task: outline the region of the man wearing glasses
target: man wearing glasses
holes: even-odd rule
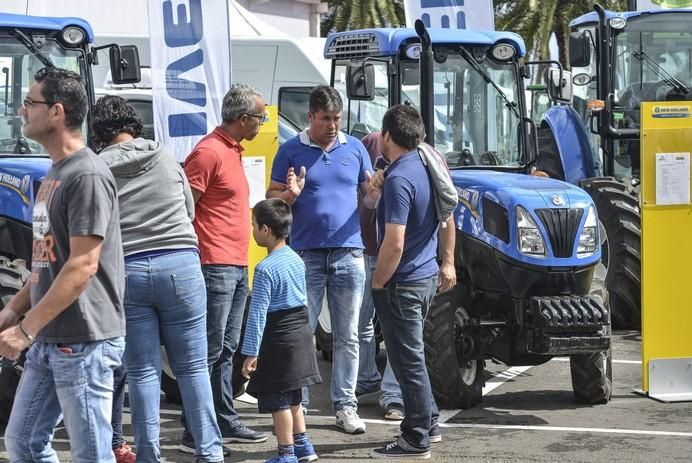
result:
[[[195,218],[193,224],[198,237],[203,272],[207,290],[207,334],[208,362],[217,421],[225,442],[246,443],[259,443],[268,440],[268,434],[250,430],[241,422],[233,404],[232,375],[234,354],[238,346],[248,289],[248,251],[251,227],[250,222],[249,188],[242,163],[242,140],[253,140],[266,120],[265,103],[258,91],[248,85],[234,85],[224,97],[222,105],[222,123],[197,144],[187,159],[184,167],[195,203]],[[182,418],[184,429],[180,450],[189,453],[195,453],[195,443],[187,428],[183,412]]]
[[[81,130],[88,108],[88,97],[81,77],[67,70],[47,66],[38,72],[19,113],[23,120],[23,135],[43,145],[53,162],[36,195],[33,213],[33,250],[31,276],[24,287],[11,299],[0,313],[0,355],[14,360],[28,347],[24,370],[4,437],[4,443],[11,461],[59,461],[51,444],[54,426],[63,418],[70,440],[72,461],[116,463],[112,448],[111,406],[113,398],[113,370],[120,366],[124,348],[125,323],[123,308],[124,284],[124,265],[116,185],[108,166],[85,145]]]

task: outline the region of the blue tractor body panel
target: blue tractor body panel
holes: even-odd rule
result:
[[[44,17],[4,13],[0,13],[0,29],[7,29],[58,31],[70,26],[78,27],[84,30],[89,43],[93,42],[94,38],[94,34],[90,25],[83,19],[71,17]]]
[[[421,41],[413,28],[384,28],[380,29],[364,29],[356,31],[348,31],[329,34],[325,43],[324,56],[328,59],[338,58],[339,54],[334,44],[346,41],[356,43],[360,50],[365,44],[364,54],[368,56],[393,56],[400,52],[402,43],[406,42],[417,43]],[[484,30],[465,30],[438,28],[428,28],[433,45],[446,44],[456,44],[472,46],[491,46],[501,43],[508,43],[514,47],[519,57],[523,57],[526,53],[526,47],[522,38],[515,33]]]
[[[600,247],[592,254],[581,257],[577,255],[578,238],[583,230],[589,209],[595,207],[589,195],[581,189],[563,181],[540,177],[491,171],[453,170],[452,177],[459,194],[459,205],[455,213],[457,229],[487,244],[515,260],[531,266],[548,267],[557,267],[588,266],[597,264],[601,257]],[[560,210],[581,208],[583,212],[577,229],[573,231],[573,246],[569,257],[564,258],[556,257],[551,244],[551,236],[543,221],[537,213],[538,210]],[[520,252],[518,245],[516,209],[519,205],[528,211],[539,228],[546,244],[546,255],[539,257],[527,255]],[[508,235],[506,240],[487,230],[484,222],[488,212],[483,209],[488,206],[487,199],[504,209],[507,219]]]
[[[6,158],[0,157],[0,216],[31,224],[34,198],[37,192],[35,190],[43,179],[51,164],[50,159],[34,157],[14,158],[10,157]]]
[[[580,116],[570,105],[551,106],[543,116],[542,124],[547,124],[553,134],[565,176],[564,180],[574,185],[585,179],[597,176],[593,152],[588,130]]]

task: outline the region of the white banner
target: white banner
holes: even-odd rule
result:
[[[494,30],[494,13],[492,0],[405,0],[406,27],[413,27],[416,19],[422,19],[427,27],[461,29],[479,29]]]
[[[686,8],[688,9],[692,8],[692,0],[637,0],[637,11],[645,11],[657,9],[682,8]]]
[[[179,161],[183,161],[198,141],[220,123],[222,101],[231,84],[231,61],[229,24],[227,0],[148,0],[152,76],[154,121],[156,138],[174,152]]]

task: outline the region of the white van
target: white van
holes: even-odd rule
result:
[[[267,104],[277,105],[283,116],[302,128],[306,127],[309,91],[316,85],[329,85],[330,69],[330,61],[323,59],[324,38],[302,37],[262,37],[232,37],[231,42],[231,76],[232,82],[248,84],[257,88],[264,97]],[[138,47],[141,66],[150,67],[150,45],[148,35],[97,35],[95,41],[97,46],[112,43],[130,44]],[[93,74],[95,87],[108,88],[108,66],[106,62],[94,67]]]

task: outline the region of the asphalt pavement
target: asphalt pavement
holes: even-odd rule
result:
[[[543,365],[533,367],[513,368],[491,363],[486,366],[487,374],[484,398],[480,405],[470,410],[443,410],[441,415],[443,442],[433,445],[432,461],[448,462],[692,462],[692,403],[661,403],[636,394],[632,391],[641,387],[641,339],[637,332],[615,332],[614,337],[613,362],[613,398],[609,404],[594,406],[577,405],[573,400],[568,359],[555,359]],[[371,449],[391,439],[398,431],[397,423],[385,421],[375,395],[366,396],[360,400],[359,414],[367,421],[367,433],[359,435],[348,435],[335,428],[329,397],[330,364],[320,359],[320,369],[326,382],[313,388],[307,421],[308,431],[322,461],[345,462],[366,462]],[[178,452],[177,446],[181,428],[178,421],[179,407],[162,401],[161,420],[161,436],[162,456],[169,462],[193,463],[195,458]],[[272,435],[268,442],[261,444],[230,444],[233,452],[226,462],[262,462],[274,455],[276,443]],[[259,415],[254,404],[236,401],[238,408],[245,423],[252,428],[271,432],[271,418],[267,415]],[[69,462],[69,442],[64,429],[57,429],[54,444],[62,462]],[[125,408],[125,435],[132,442],[129,408]],[[8,461],[4,448],[0,444],[0,461]]]

